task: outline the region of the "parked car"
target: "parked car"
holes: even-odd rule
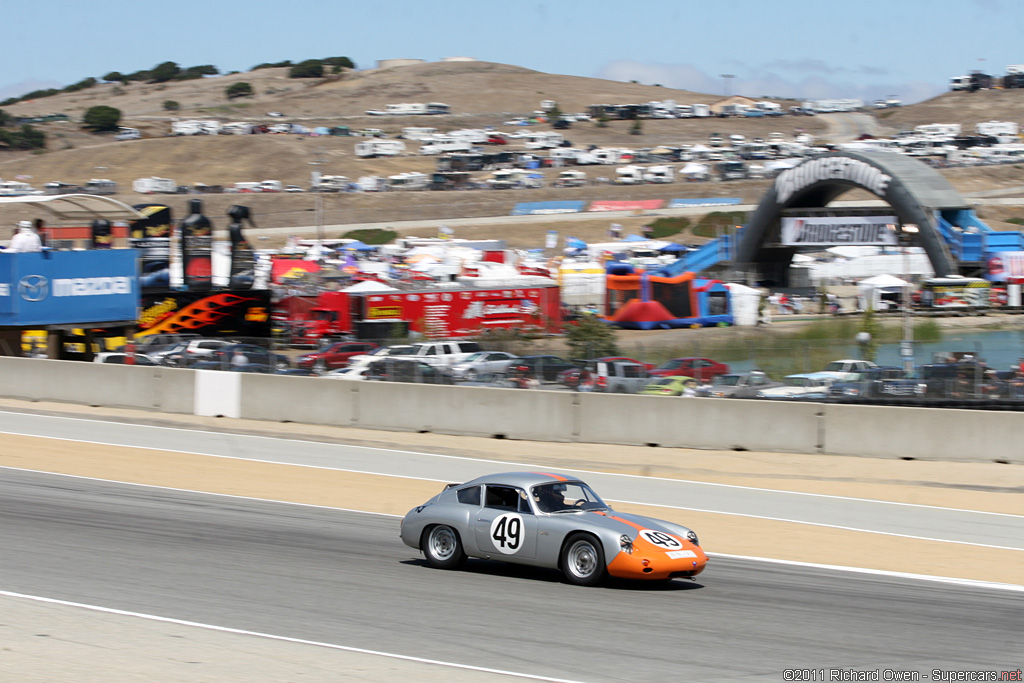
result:
[[[291,361],[287,356],[275,353],[264,347],[251,344],[228,344],[213,351],[209,356],[208,360],[222,363],[226,365],[234,364],[234,359],[236,352],[241,352],[248,364],[272,366],[280,370],[291,368]]]
[[[579,389],[581,385],[590,385],[594,383],[594,375],[598,368],[598,363],[623,362],[642,366],[645,373],[654,368],[652,364],[644,363],[628,357],[602,357],[595,359],[577,359],[573,361],[577,367],[559,372],[556,382],[575,390]]]
[[[732,373],[714,376],[710,383],[697,388],[697,396],[724,398],[755,398],[760,390],[784,386],[784,383],[773,380],[764,373],[759,371],[753,371],[745,373]]]
[[[154,358],[163,365],[186,367],[197,361],[210,360],[215,351],[228,346],[235,345],[234,341],[223,339],[205,339],[201,338],[188,341],[184,341],[170,348],[150,354]]]
[[[718,375],[726,374],[730,371],[728,365],[706,358],[687,357],[672,359],[664,362],[649,372],[650,376],[691,376],[705,383],[710,382],[712,378]]]
[[[242,365],[235,365],[221,361],[212,361],[206,360],[192,363],[189,368],[195,370],[210,370],[262,374],[310,376],[314,373],[308,369],[285,367],[256,363],[250,363]]]
[[[819,400],[827,398],[829,389],[836,380],[831,375],[824,373],[806,373],[789,375],[784,378],[783,386],[758,390],[756,398],[783,400]]]
[[[469,556],[561,570],[569,584],[596,586],[608,575],[623,578],[667,581],[676,578],[693,578],[706,568],[707,559],[694,532],[679,524],[612,510],[585,482],[571,476],[536,472],[492,474],[461,484],[449,484],[439,494],[412,509],[401,522],[400,537],[407,546],[421,550],[428,564],[437,569],[458,569]]]
[[[468,381],[475,381],[479,376],[487,374],[505,373],[507,369],[518,357],[513,354],[499,351],[479,351],[471,354],[464,359],[453,364],[450,369],[454,379],[464,379]]]
[[[553,382],[557,381],[559,373],[565,370],[579,370],[576,365],[560,357],[552,355],[532,355],[518,358],[515,363],[511,364],[508,369],[509,373],[517,373],[540,381]]]
[[[321,372],[337,369],[347,366],[351,358],[371,352],[379,347],[377,343],[358,341],[344,341],[334,343],[322,350],[301,355],[294,361],[297,368],[311,368]]]
[[[685,394],[696,395],[696,391],[698,386],[698,382],[695,378],[684,376],[669,376],[665,377],[660,377],[649,383],[638,393],[642,395],[681,396]]]
[[[860,378],[860,374],[872,368],[879,367],[871,361],[856,359],[842,359],[830,362],[822,372],[832,376],[836,382],[849,381],[855,381]]]
[[[368,366],[360,367],[345,367],[330,371],[324,374],[320,376],[327,379],[347,380],[352,381],[362,381],[367,379],[367,374],[369,370]]]
[[[411,357],[393,357],[374,361],[369,365],[366,375],[366,380],[380,381],[451,385],[455,383],[451,374],[444,368],[432,365]]]
[[[145,354],[139,353],[132,354],[133,357],[129,363],[128,353],[118,352],[101,352],[94,355],[93,362],[100,363],[130,365],[149,366],[156,366],[161,364],[157,360]]]

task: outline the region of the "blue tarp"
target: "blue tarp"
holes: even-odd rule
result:
[[[346,250],[367,251],[374,251],[376,247],[372,247],[360,241],[356,240],[343,246],[342,249]]]
[[[625,237],[622,241],[627,242],[633,242],[646,241],[646,238],[635,234],[630,234]]]
[[[585,201],[547,201],[545,202],[525,202],[517,203],[512,211],[511,215],[529,215],[571,213],[583,212]]]
[[[741,198],[690,198],[686,199],[671,199],[667,208],[681,208],[711,206],[734,205],[743,203]]]

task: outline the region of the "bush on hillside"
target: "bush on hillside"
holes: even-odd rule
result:
[[[291,60],[285,60],[280,62],[274,63],[262,63],[252,67],[252,71],[261,69],[272,68],[290,67],[293,66]]]
[[[103,105],[92,107],[86,111],[83,117],[83,122],[86,127],[90,128],[95,132],[101,132],[114,131],[118,130],[119,125],[122,113],[119,109]]]
[[[316,59],[309,59],[294,65],[289,72],[289,78],[320,78],[324,76],[323,61]]]
[[[368,245],[379,245],[386,244],[398,237],[397,233],[391,230],[381,229],[359,229],[350,231],[344,234],[343,238],[359,240]]]
[[[149,73],[149,81],[152,83],[161,83],[176,79],[180,75],[181,70],[178,64],[170,61],[166,61],[153,68]]]
[[[679,216],[681,217],[662,217],[657,219],[650,224],[652,239],[662,239],[666,237],[678,234],[690,227],[691,223],[690,218]]]
[[[18,130],[0,130],[0,144],[10,149],[24,150],[41,149],[45,149],[46,143],[46,138],[45,133],[26,124],[21,126]]]
[[[693,228],[693,234],[697,236],[706,237],[717,237],[721,234],[731,232],[735,226],[743,224],[746,219],[746,213],[738,211],[727,212],[715,211],[704,216]]]
[[[245,96],[252,96],[254,93],[253,89],[250,83],[246,82],[237,82],[225,88],[225,93],[228,99]]]
[[[180,110],[180,103],[176,101],[172,100],[167,100],[163,102],[163,109],[167,111],[176,111]]]

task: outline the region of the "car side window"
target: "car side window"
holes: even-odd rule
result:
[[[470,505],[479,506],[480,504],[480,500],[481,486],[474,486],[463,489],[457,490],[457,498],[459,503]]]
[[[486,492],[485,507],[490,508],[514,511],[518,510],[520,497],[519,490],[513,487],[492,485],[487,485]]]

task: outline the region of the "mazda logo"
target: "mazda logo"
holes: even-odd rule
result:
[[[36,302],[41,301],[47,297],[49,292],[49,281],[45,276],[39,275],[27,275],[20,279],[18,285],[18,292],[23,299],[30,302]]]

